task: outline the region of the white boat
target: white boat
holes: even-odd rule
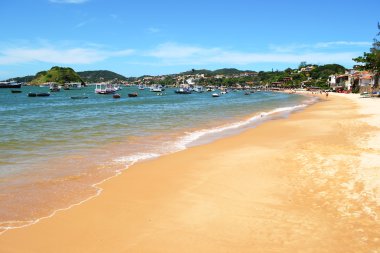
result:
[[[191,90],[187,88],[184,88],[180,87],[179,89],[175,90],[175,93],[178,94],[191,94]]]
[[[212,97],[219,97],[220,95],[218,93],[214,93],[213,92]]]
[[[61,90],[61,86],[57,83],[50,83],[49,87],[50,91],[55,92],[59,92]]]
[[[150,91],[153,92],[162,92],[164,90],[162,86],[160,85],[154,85],[150,87]]]
[[[141,84],[139,85],[138,86],[139,91],[140,90],[144,90],[145,88],[145,86]]]
[[[80,82],[71,82],[69,83],[65,83],[63,87],[64,90],[78,90],[82,89],[83,86],[82,85]]]
[[[195,86],[193,89],[194,92],[200,93],[204,92],[204,87],[202,86]]]
[[[121,85],[117,84],[118,85],[114,85],[115,92],[116,91],[122,90],[122,89]]]
[[[116,92],[115,88],[113,84],[101,83],[100,84],[96,84],[95,93],[98,94],[112,94]]]

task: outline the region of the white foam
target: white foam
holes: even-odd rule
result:
[[[118,159],[114,159],[114,162],[118,163],[125,164],[126,168],[127,168],[137,162],[144,160],[152,159],[160,156],[160,154],[156,153],[137,153],[132,155],[116,158]]]
[[[177,141],[176,146],[181,150],[185,149],[191,144],[205,136],[215,134],[246,127],[255,123],[259,123],[268,120],[268,117],[280,113],[291,112],[305,108],[308,104],[303,104],[290,107],[285,107],[277,108],[268,112],[261,112],[251,117],[246,120],[237,122],[230,124],[216,127],[209,129],[204,129],[193,132],[186,132],[184,137]]]

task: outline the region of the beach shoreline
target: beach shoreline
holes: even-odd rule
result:
[[[380,147],[369,136],[379,136],[378,122],[379,116],[376,111],[364,109],[369,102],[379,105],[377,100],[362,101],[357,97],[343,97],[337,94],[332,94],[327,98],[301,111],[290,115],[287,119],[272,120],[237,135],[224,138],[208,144],[194,147],[134,165],[120,175],[102,183],[103,194],[82,204],[56,214],[31,226],[8,231],[0,236],[0,252],[225,252],[276,252],[338,252],[369,252],[378,248],[380,241],[379,204],[378,159],[368,163],[368,155],[372,158],[379,156]],[[359,169],[364,167],[368,175]]]
[[[33,154],[37,159],[42,157],[41,162],[34,164],[28,159],[29,166],[23,175],[15,173],[13,177],[3,177],[5,183],[1,185],[0,191],[4,192],[1,200],[3,207],[0,213],[0,234],[4,231],[27,226],[54,215],[57,211],[66,210],[98,195],[102,191],[98,186],[102,182],[113,177],[137,162],[147,160],[186,149],[190,147],[209,143],[228,136],[235,135],[247,129],[252,128],[269,120],[286,117],[294,111],[301,110],[317,100],[301,95],[297,96],[277,94],[265,92],[253,95],[250,100],[250,109],[232,106],[234,111],[240,111],[232,118],[227,115],[222,117],[195,125],[190,122],[188,128],[180,130],[171,129],[165,133],[152,133],[148,131],[148,136],[137,136],[130,133],[127,129],[123,129],[126,136],[121,135],[116,141],[104,141],[83,152],[79,150],[70,154],[61,153],[61,156],[39,155]],[[275,101],[273,106],[261,102],[269,97],[278,98],[283,101]],[[226,100],[236,100],[237,96],[241,102],[238,92],[225,97]],[[51,142],[50,146],[57,146],[61,139],[57,137],[55,145]],[[141,127],[140,133],[145,132],[144,127]],[[13,164],[13,168],[18,168],[17,164]],[[20,171],[24,171],[21,164]],[[286,96],[290,99],[283,100]],[[7,167],[2,169],[7,172]],[[152,125],[155,120],[152,117]],[[133,124],[139,125],[137,121]],[[168,125],[168,121],[163,124]]]

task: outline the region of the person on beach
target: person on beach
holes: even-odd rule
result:
[[[325,92],[326,98],[327,100],[328,96],[328,92]]]

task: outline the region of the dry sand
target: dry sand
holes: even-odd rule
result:
[[[363,101],[356,97],[343,98],[331,93],[329,98],[302,111],[291,115],[288,119],[273,120],[238,135],[132,166],[121,175],[102,184],[103,193],[98,197],[25,228],[11,230],[0,236],[0,252],[210,252],[380,252],[379,189],[380,142],[372,141],[379,134],[378,111],[361,110],[371,102],[379,109],[380,99]]]

